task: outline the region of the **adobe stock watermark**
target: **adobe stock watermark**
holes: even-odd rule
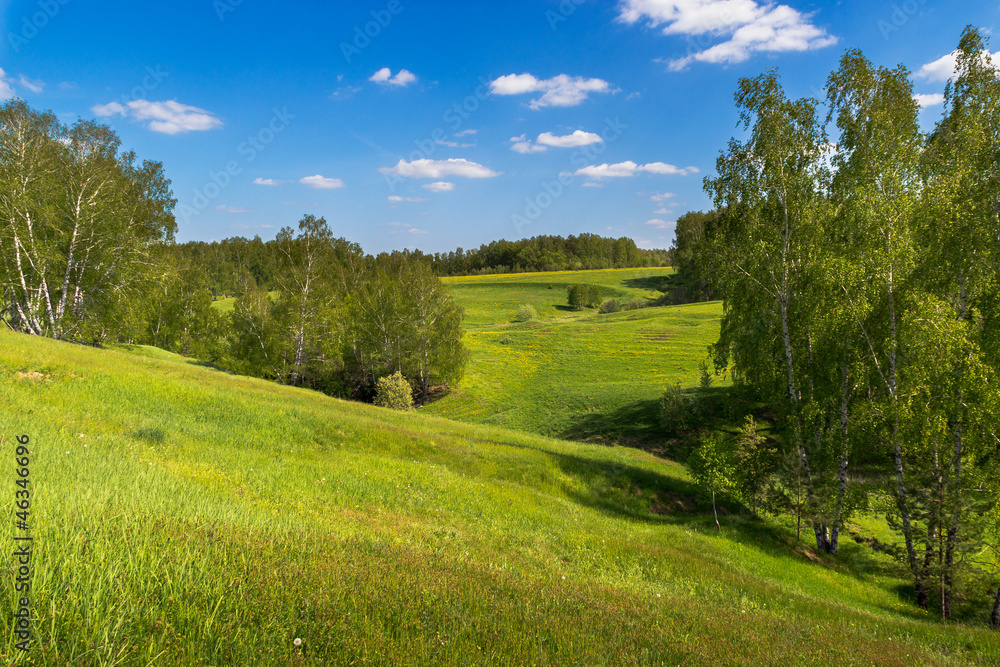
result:
[[[71,0],[41,0],[37,3],[38,11],[23,17],[19,34],[12,31],[8,34],[8,40],[14,52],[19,53],[22,47],[26,45],[60,13],[62,7],[68,4]]]
[[[539,192],[533,197],[525,197],[525,205],[522,211],[511,215],[511,221],[517,233],[521,234],[524,228],[538,220],[544,211],[548,210],[576,181],[576,172],[561,172],[556,179],[541,182]],[[609,146],[622,136],[629,126],[621,122],[619,116],[612,119],[606,119],[604,129],[599,133],[603,141],[578,148],[570,158],[570,163],[578,171],[593,165]]]
[[[227,15],[235,11],[237,7],[242,4],[243,0],[213,0],[213,7],[220,21],[225,21]]]
[[[880,18],[876,24],[884,40],[888,41],[891,35],[901,29],[914,15],[918,14],[928,0],[906,0],[900,4],[892,4],[890,8],[891,12],[888,21]]]
[[[479,84],[473,92],[461,101],[453,104],[444,111],[442,115],[443,126],[438,127],[431,131],[426,138],[414,141],[415,150],[411,151],[404,159],[410,162],[431,158],[440,146],[447,145],[449,131],[453,134],[459,133],[468,120],[481,108],[483,103],[488,99],[491,86],[491,82],[481,76],[478,79]],[[394,172],[388,171],[382,171],[389,191],[394,193],[397,186],[406,180]]]
[[[297,117],[288,112],[287,107],[282,109],[273,108],[273,114],[269,122],[254,134],[249,136],[235,148],[242,160],[230,159],[220,171],[209,171],[208,179],[202,186],[194,189],[192,198],[189,204],[180,204],[176,210],[176,215],[183,218],[185,223],[189,223],[192,217],[201,213],[231,185],[234,178],[243,173],[244,166],[252,163],[291,123]]]
[[[552,31],[556,31],[560,24],[565,22],[576,12],[577,8],[586,2],[586,0],[561,0],[558,6],[557,10],[546,10],[545,17],[549,24]]]
[[[384,9],[371,11],[372,20],[367,22],[363,26],[359,25],[355,26],[352,41],[341,41],[339,48],[347,63],[351,63],[353,57],[362,53],[392,22],[394,18],[403,12],[404,8],[401,0],[390,0]]]

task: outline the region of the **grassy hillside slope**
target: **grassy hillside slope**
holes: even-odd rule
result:
[[[730,518],[720,536],[701,513],[689,514],[691,489],[681,468],[636,450],[575,444],[418,414],[399,414],[251,379],[233,377],[154,350],[104,351],[2,332],[0,336],[0,436],[9,460],[0,505],[7,516],[14,514],[13,444],[16,434],[30,434],[32,499],[34,663],[49,665],[348,665],[727,665],[746,664],[929,665],[996,664],[1000,657],[1000,636],[987,630],[931,623],[896,594],[901,582],[884,578],[875,564],[864,574],[824,561],[789,543],[780,531]],[[13,610],[14,560],[8,556],[0,573],[2,609]],[[4,660],[16,655],[9,638],[13,611],[0,614]],[[0,550],[13,554],[13,527],[8,520],[0,534]],[[865,564],[860,546],[845,545],[846,555]]]
[[[638,310],[603,315],[592,309],[573,311],[568,309],[566,285],[581,283],[600,286],[604,298],[647,298],[662,294],[654,289],[673,273],[672,269],[624,269],[618,270],[461,277],[444,279],[452,295],[466,309],[466,344],[472,354],[465,378],[446,396],[425,408],[430,412],[464,421],[493,424],[558,437],[630,444],[654,442],[658,436],[658,399],[666,387],[678,382],[689,388],[698,385],[700,363],[707,360],[707,347],[717,339],[722,312],[720,302]],[[533,304],[540,317],[524,324],[511,321],[519,304]]]

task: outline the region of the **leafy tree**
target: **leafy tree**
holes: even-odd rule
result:
[[[694,451],[688,461],[688,465],[696,484],[711,496],[713,512],[718,531],[722,531],[719,523],[716,502],[717,495],[726,495],[735,488],[735,471],[731,457],[722,438],[715,433],[703,438],[700,446]]]
[[[130,328],[125,334],[129,338],[139,325],[128,313],[149,283],[150,253],[159,243],[172,240],[176,224],[170,211],[175,204],[160,163],[147,161],[137,166],[134,152],[119,153],[120,140],[109,127],[82,120],[70,127],[62,126],[51,112],[37,112],[16,98],[0,107],[0,281],[4,301],[0,315],[16,331],[65,339],[84,339],[100,342]]]
[[[376,406],[405,411],[413,409],[413,391],[408,380],[397,370],[391,375],[380,378],[377,382],[374,402]]]
[[[683,301],[710,301],[720,297],[716,276],[718,268],[714,265],[721,259],[709,248],[718,216],[714,210],[707,213],[699,212],[687,212],[676,220],[675,237],[671,251],[673,263],[677,270],[678,278],[685,293]]]

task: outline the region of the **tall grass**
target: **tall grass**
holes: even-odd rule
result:
[[[32,454],[34,565],[32,603],[34,646],[26,657],[13,647],[13,558],[6,558],[0,576],[0,653],[6,661],[51,665],[427,665],[995,664],[1000,655],[1000,638],[986,630],[930,623],[898,596],[898,582],[854,574],[837,561],[813,561],[778,529],[725,516],[723,535],[713,535],[682,467],[634,450],[583,445],[428,416],[387,411],[215,371],[154,350],[104,351],[0,332],[1,450],[12,456],[14,436],[30,434]],[[13,516],[13,472],[0,484],[0,510]],[[0,548],[12,555],[14,528],[9,520],[0,534]]]

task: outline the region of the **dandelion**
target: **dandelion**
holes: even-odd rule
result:
[[[302,642],[301,638],[295,638],[293,641],[293,645],[297,647],[301,646]]]

